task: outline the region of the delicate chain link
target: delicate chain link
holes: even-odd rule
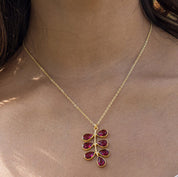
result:
[[[72,104],[91,124],[95,127],[99,127],[98,126],[105,116],[111,107],[121,91],[128,79],[135,67],[143,53],[146,47],[150,37],[152,30],[152,22],[150,25],[150,29],[147,35],[147,37],[142,48],[141,49],[134,63],[128,73],[126,77],[117,91],[108,105],[101,116],[97,123],[95,124],[82,110],[72,99],[72,98],[68,96],[66,92],[58,85],[39,63],[31,53],[26,47],[24,43],[23,42],[23,46],[25,50],[30,57],[35,63],[39,68],[47,77],[58,89]]]

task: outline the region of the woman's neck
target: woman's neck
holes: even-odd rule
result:
[[[42,65],[49,71],[49,73],[55,76],[72,77],[79,77],[82,75],[93,74],[97,72],[101,72],[107,67],[111,68],[122,62],[129,62],[137,54],[144,42],[147,33],[149,29],[149,24],[143,15],[140,8],[138,0],[133,0],[121,1],[115,0],[111,1],[105,0],[100,1],[98,0],[78,0],[74,1],[70,0],[61,0],[57,1],[53,0],[49,1],[37,0],[32,0],[32,13],[29,32],[26,41],[26,45],[31,51]]]

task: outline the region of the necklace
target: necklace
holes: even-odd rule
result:
[[[97,166],[102,167],[106,166],[106,162],[105,157],[109,157],[110,153],[108,149],[105,149],[108,147],[108,143],[105,139],[108,135],[108,131],[104,129],[100,130],[99,129],[99,125],[111,107],[121,91],[128,79],[135,67],[143,53],[146,47],[150,37],[152,30],[152,22],[150,25],[150,29],[148,33],[145,41],[138,55],[130,69],[124,80],[119,88],[116,92],[112,99],[109,103],[108,105],[99,119],[97,123],[94,123],[82,110],[73,100],[52,78],[39,63],[31,53],[26,47],[24,43],[23,42],[23,46],[26,52],[34,62],[39,68],[46,76],[57,88],[71,103],[90,123],[94,128],[94,132],[92,133],[88,133],[84,134],[82,138],[84,143],[83,144],[83,148],[86,152],[87,151],[84,155],[84,159],[88,160],[92,160],[96,155],[97,159]],[[95,150],[89,152],[93,147],[94,149]]]

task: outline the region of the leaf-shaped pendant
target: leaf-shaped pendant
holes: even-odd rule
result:
[[[108,145],[107,140],[100,140],[100,142],[99,140],[97,144],[102,148],[106,148]]]
[[[109,150],[105,149],[101,150],[100,149],[99,154],[103,157],[109,157],[110,153]]]
[[[86,142],[90,141],[93,137],[93,134],[90,134],[88,133],[83,135],[83,140]]]
[[[89,152],[85,153],[84,157],[86,160],[90,160],[94,158],[95,154],[95,152]]]
[[[86,141],[83,145],[83,149],[85,150],[89,150],[93,147],[93,143],[87,142]]]
[[[105,167],[106,165],[106,160],[103,158],[99,156],[98,155],[97,162],[98,166],[101,167]]]
[[[103,129],[104,130],[100,130],[97,134],[99,137],[104,138],[108,136],[108,134],[107,130]]]
[[[96,155],[97,157],[97,165],[100,167],[105,167],[106,165],[106,161],[107,160],[103,159],[109,157],[110,153],[108,149],[104,149],[109,146],[107,140],[99,139],[101,140],[97,141],[97,138],[106,138],[108,135],[108,131],[104,129],[103,129],[99,131],[97,127],[94,127],[94,132],[93,134],[89,133],[84,134],[82,140],[83,138],[84,143],[83,144],[83,148],[86,152],[87,151],[93,148],[94,148],[94,151],[90,151],[85,153],[84,158],[86,160],[92,160]],[[97,149],[100,148],[99,150]]]

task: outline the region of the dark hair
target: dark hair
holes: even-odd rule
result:
[[[24,38],[27,32],[30,17],[31,1],[32,0],[0,0],[0,66],[2,66],[17,50],[22,44]],[[156,25],[166,31],[172,35],[176,38],[178,38],[178,0],[140,0],[140,2],[147,17]]]

